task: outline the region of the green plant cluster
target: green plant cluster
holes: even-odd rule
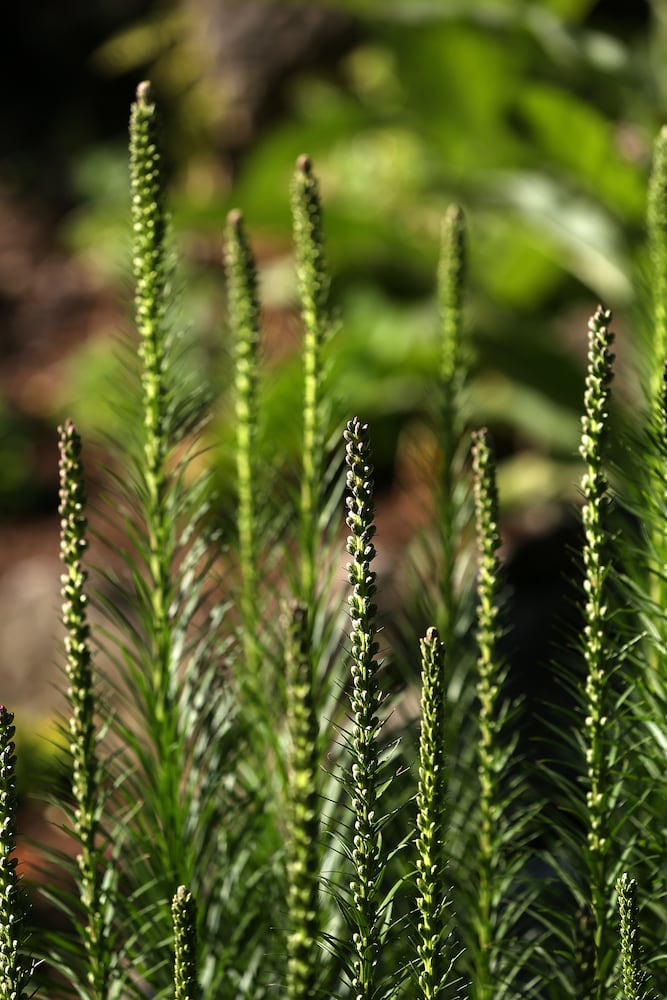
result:
[[[170,201],[179,248],[184,315],[202,337],[191,363],[222,399],[229,383],[226,367],[206,364],[221,351],[216,328],[225,304],[215,265],[219,235],[230,207],[242,204],[262,263],[262,303],[269,315],[297,308],[297,284],[289,256],[290,205],[275,192],[288,184],[294,153],[308,149],[327,194],[328,259],[334,309],[344,317],[331,358],[343,419],[357,412],[372,424],[376,468],[383,479],[407,433],[422,425],[438,346],[433,336],[435,268],[441,220],[452,200],[469,208],[472,238],[466,274],[476,350],[470,401],[478,424],[493,424],[519,453],[498,456],[504,507],[563,497],[572,484],[580,402],[581,360],[564,330],[594,302],[609,301],[625,312],[635,304],[639,284],[631,275],[641,253],[645,176],[653,136],[664,115],[665,36],[661,2],[625,5],[619,13],[591,0],[329,0],[298,0],[278,8],[278,21],[317,20],[320,7],[350,21],[346,43],[322,66],[289,65],[260,126],[238,155],[228,152],[234,141],[234,95],[247,92],[235,76],[240,62],[249,67],[251,89],[266,78],[261,58],[244,58],[244,43],[225,60],[215,30],[223,15],[193,16],[189,0],[154,0],[146,17],[104,46],[99,58],[109,71],[149,75],[169,111],[165,138],[169,145]],[[122,140],[77,161],[81,205],[66,221],[73,252],[115,278],[126,255],[124,147]],[[72,415],[84,436],[116,419],[101,388],[114,360],[99,339],[68,357],[58,416]],[[292,401],[301,384],[300,358],[283,352],[262,389],[263,413],[258,443],[279,441],[284,472],[299,462],[300,428],[291,418]],[[225,415],[217,411],[207,443],[218,451],[218,490],[228,503],[233,434]],[[229,5],[229,38],[242,37],[246,4]],[[275,24],[270,13],[259,27],[258,46]],[[203,0],[202,12],[218,10]]]
[[[261,398],[259,306],[253,258],[238,211],[227,220],[226,247],[236,388],[236,533],[222,534],[198,447],[206,406],[197,385],[180,376],[185,343],[172,318],[167,224],[154,101],[148,83],[140,84],[130,120],[137,363],[128,368],[141,409],[118,413],[130,431],[110,470],[109,516],[124,530],[96,598],[110,625],[95,637],[112,660],[104,677],[95,668],[83,558],[88,530],[81,442],[71,421],[60,430],[64,631],[71,720],[67,724],[71,796],[62,806],[73,847],[68,880],[46,890],[68,918],[60,931],[31,937],[17,888],[14,718],[0,706],[0,1000],[63,993],[93,999],[149,997],[262,999],[280,990],[292,1000],[545,997],[645,1000],[667,989],[659,939],[667,919],[660,888],[664,875],[664,770],[667,636],[664,589],[667,434],[662,338],[644,351],[648,388],[625,471],[607,460],[612,370],[610,312],[600,307],[590,320],[587,376],[581,429],[583,546],[582,627],[557,662],[564,694],[562,705],[545,706],[545,738],[530,758],[519,751],[522,702],[511,694],[500,642],[506,629],[494,456],[487,431],[466,432],[466,349],[463,318],[464,218],[457,208],[445,216],[440,281],[442,364],[433,374],[433,425],[442,449],[436,472],[438,538],[422,556],[423,602],[435,624],[412,642],[420,664],[420,710],[413,726],[404,720],[380,644],[374,483],[370,428],[357,418],[332,428],[322,344],[332,336],[319,193],[309,158],[299,158],[293,188],[294,233],[304,329],[301,469],[284,491],[287,513],[276,518],[271,476],[254,449]],[[659,138],[649,206],[656,317],[663,315],[667,244],[662,208],[667,197],[666,134]],[[460,583],[469,535],[476,537],[477,575],[472,597]],[[342,517],[347,525],[347,585],[340,578]],[[642,919],[637,885],[641,885],[652,917]],[[540,799],[527,777],[536,770],[542,775]],[[471,600],[475,610],[474,644],[467,639]]]

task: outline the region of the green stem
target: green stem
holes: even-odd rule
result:
[[[74,801],[74,831],[80,850],[78,857],[80,894],[86,921],[84,943],[88,966],[88,978],[92,997],[102,1000],[110,993],[111,954],[105,918],[105,902],[102,884],[103,859],[96,842],[101,808],[100,767],[96,752],[95,707],[87,615],[86,572],[81,561],[86,548],[86,504],[80,437],[69,419],[59,431],[60,451],[60,483],[61,557],[65,572],[62,578],[62,611],[65,634],[66,671],[69,683],[68,695],[71,708],[70,725],[70,748],[73,769],[72,786]]]
[[[238,507],[239,557],[241,576],[241,632],[247,672],[256,689],[259,683],[258,674],[260,659],[257,637],[259,621],[257,598],[258,568],[257,564],[256,465],[258,359],[260,338],[260,310],[257,291],[257,274],[251,250],[245,234],[241,212],[234,210],[228,214],[225,248],[228,281],[229,323],[234,344],[235,362],[236,452]]]
[[[435,628],[430,628],[421,643],[421,724],[419,750],[419,781],[417,795],[417,905],[419,915],[417,953],[419,958],[418,971],[419,995],[425,1000],[433,1000],[449,992],[448,974],[452,964],[448,952],[446,937],[449,907],[445,849],[447,785],[445,751],[445,649]]]
[[[151,99],[150,85],[146,81],[138,86],[136,100],[132,107],[130,130],[130,162],[134,242],[133,251],[135,286],[135,322],[139,336],[144,428],[143,446],[144,452],[143,474],[146,491],[146,525],[149,549],[148,564],[152,617],[150,634],[155,717],[158,723],[166,723],[170,713],[170,647],[169,608],[171,596],[170,559],[173,548],[173,518],[166,501],[167,477],[166,461],[169,445],[167,394],[165,382],[168,354],[168,338],[165,325],[167,274],[165,237],[166,219],[157,136],[156,108]]]
[[[20,951],[25,936],[23,907],[18,887],[16,848],[16,814],[17,808],[16,785],[16,768],[14,715],[0,704],[0,1000],[24,1000],[26,994],[23,987],[26,979],[26,972]]]
[[[653,313],[653,334],[651,348],[650,388],[650,398],[653,405],[663,396],[663,369],[667,353],[667,126],[663,126],[658,135],[654,145],[652,167],[648,191],[647,225],[649,250],[651,266],[651,286]]]
[[[620,924],[620,944],[623,987],[626,1000],[644,1000],[648,997],[647,976],[643,966],[641,954],[639,912],[637,897],[637,882],[624,872],[616,883]]]
[[[287,978],[287,993],[289,1000],[310,1000],[315,995],[320,959],[316,948],[319,929],[319,803],[317,791],[318,757],[318,726],[313,697],[310,648],[306,607],[297,604],[291,610],[286,656],[287,696],[287,712],[291,747],[289,765],[288,804],[289,826],[287,907],[289,928],[287,944],[288,969]]]
[[[456,614],[455,569],[458,531],[456,494],[459,469],[456,460],[462,433],[462,388],[465,377],[462,343],[462,309],[465,262],[465,219],[459,206],[450,206],[443,222],[440,260],[438,272],[438,293],[441,317],[442,352],[440,374],[442,402],[439,426],[442,457],[439,522],[442,551],[442,565],[440,577],[440,629],[446,648],[451,650],[455,630]]]
[[[607,578],[608,564],[606,552],[605,510],[607,503],[607,483],[603,467],[603,446],[607,433],[608,413],[613,357],[610,348],[614,338],[609,329],[611,314],[600,307],[589,322],[589,349],[580,452],[585,464],[582,480],[584,544],[584,611],[583,652],[586,669],[586,679],[584,695],[587,792],[586,797],[588,871],[590,903],[594,920],[594,936],[596,957],[595,986],[597,1000],[605,996],[602,968],[608,935],[607,920],[608,898],[613,887],[608,884],[607,859],[610,847],[611,827],[608,796],[609,776],[607,768],[608,722],[606,690],[610,672]]]
[[[173,898],[171,910],[174,939],[174,1000],[199,1000],[200,994],[197,969],[197,908],[194,898],[184,885],[180,885]]]
[[[346,548],[352,558],[347,567],[352,591],[348,599],[352,627],[350,634],[353,688],[350,705],[354,714],[351,742],[352,754],[352,811],[354,819],[354,831],[352,857],[355,873],[350,887],[353,899],[353,918],[358,926],[353,938],[354,953],[352,989],[357,1000],[370,1000],[374,993],[377,962],[380,954],[380,879],[382,868],[380,822],[377,809],[379,762],[378,734],[382,726],[379,715],[382,701],[377,675],[379,668],[374,621],[377,609],[371,600],[376,591],[375,572],[370,568],[376,552],[372,540],[374,533],[373,472],[367,426],[355,418],[348,423],[345,431],[348,493],[346,522],[350,531]]]
[[[324,435],[323,404],[323,346],[331,325],[328,308],[329,280],[325,265],[319,190],[310,159],[302,155],[297,162],[292,191],[293,223],[298,285],[304,331],[304,390],[302,468],[300,503],[301,541],[301,598],[309,609],[313,608],[316,588],[318,529],[322,482]]]
[[[503,757],[499,744],[500,724],[498,717],[498,704],[501,691],[501,668],[497,653],[497,645],[500,632],[498,598],[500,565],[497,552],[500,544],[497,520],[497,498],[494,460],[486,429],[473,434],[473,481],[477,543],[479,555],[477,591],[478,601],[478,626],[477,695],[479,703],[478,732],[478,758],[479,808],[477,858],[479,884],[475,916],[476,940],[473,994],[476,1000],[490,1000],[497,985],[493,970],[497,951],[495,911],[500,860],[498,856],[498,828],[499,814],[498,789]]]

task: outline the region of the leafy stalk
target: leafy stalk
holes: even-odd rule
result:
[[[168,355],[168,339],[165,326],[165,307],[167,276],[165,239],[166,219],[159,153],[156,132],[156,108],[151,99],[150,85],[146,82],[139,84],[130,122],[130,161],[134,241],[133,254],[135,285],[135,322],[139,337],[144,425],[143,447],[144,453],[143,472],[146,491],[146,528],[148,533],[150,590],[152,616],[150,632],[153,691],[157,718],[166,718],[168,713],[170,660],[168,610],[171,595],[170,572],[170,557],[173,547],[172,518],[165,502],[167,491],[167,475],[166,460],[169,447],[167,400],[165,377]]]
[[[609,739],[609,719],[614,709],[607,703],[612,661],[610,651],[607,537],[605,511],[608,501],[608,487],[603,465],[603,454],[608,422],[608,406],[613,373],[612,334],[609,328],[611,314],[600,306],[589,323],[589,347],[580,450],[585,466],[581,484],[584,500],[582,514],[584,533],[584,607],[583,652],[586,669],[584,734],[586,753],[586,856],[588,868],[588,888],[594,925],[595,963],[595,996],[600,1000],[605,994],[604,975],[608,934],[608,907],[611,890],[608,874],[608,858],[611,842],[610,792],[614,784],[608,766]]]
[[[322,486],[324,433],[323,364],[323,346],[331,325],[328,307],[329,279],[325,264],[319,189],[309,157],[301,156],[298,160],[292,188],[293,227],[298,285],[304,331],[304,388],[302,470],[300,501],[301,555],[301,598],[310,609],[313,605],[316,582],[316,555],[318,536],[318,524]]]
[[[461,393],[465,372],[462,339],[462,310],[465,263],[465,219],[461,209],[453,204],[448,210],[443,221],[440,260],[438,271],[438,293],[441,317],[442,343],[440,375],[442,403],[439,427],[442,461],[439,520],[442,552],[442,567],[440,577],[440,628],[446,648],[450,649],[454,634],[456,615],[455,576],[456,546],[458,534],[456,493],[459,469],[456,461],[462,430],[462,406]]]
[[[666,494],[667,440],[665,367],[667,363],[667,127],[662,127],[655,141],[648,191],[646,220],[650,266],[651,325],[646,374],[647,392],[647,421],[640,444],[642,458],[635,472],[641,482],[639,496],[643,514],[647,519],[649,545],[648,558],[648,581],[645,585],[656,606],[662,606],[665,598],[664,565],[667,554],[664,525],[664,507]],[[654,649],[649,649],[650,674],[661,673],[658,663],[661,655]],[[664,629],[661,623],[657,623],[660,629],[660,641],[664,642]],[[649,677],[649,682],[654,684],[658,677]]]
[[[287,907],[289,930],[287,941],[287,994],[290,1000],[309,1000],[314,996],[318,979],[319,956],[317,950],[319,926],[319,807],[317,788],[318,758],[318,724],[314,706],[307,612],[303,605],[295,605],[292,609],[289,622],[286,655],[288,725],[291,743],[288,794],[289,826]]]
[[[372,540],[375,533],[373,490],[373,474],[367,425],[355,418],[348,422],[345,432],[348,494],[346,523],[350,531],[347,542],[347,551],[352,558],[347,567],[352,591],[348,599],[351,622],[352,694],[353,727],[351,736],[352,766],[352,809],[354,824],[352,856],[354,877],[350,887],[354,904],[352,910],[356,928],[353,938],[354,951],[352,988],[358,1000],[371,1000],[376,986],[375,975],[381,944],[380,921],[380,878],[383,866],[380,818],[378,814],[378,778],[380,770],[378,736],[382,726],[379,714],[383,700],[378,681],[379,663],[374,621],[377,609],[372,600],[376,590],[376,573],[370,568],[376,552]]]
[[[225,254],[228,277],[229,322],[234,344],[235,362],[236,448],[238,507],[239,556],[241,575],[240,609],[242,618],[241,632],[247,671],[256,684],[259,664],[257,588],[258,576],[257,555],[258,527],[256,505],[256,464],[258,359],[260,335],[260,310],[257,291],[257,274],[251,250],[245,234],[241,212],[234,210],[228,214],[225,247]]]
[[[624,872],[619,878],[616,885],[620,923],[620,943],[623,987],[625,1000],[648,1000],[649,994],[647,982],[647,975],[642,962],[639,915],[637,895],[637,882]]]
[[[0,1000],[24,1000],[26,993],[24,989],[27,976],[24,962],[20,950],[25,936],[23,906],[19,894],[18,878],[16,873],[17,859],[15,855],[16,845],[16,815],[17,807],[16,784],[16,768],[14,715],[4,705],[0,705]]]
[[[205,758],[196,748],[203,719],[219,716],[218,697],[206,666],[208,638],[197,638],[192,622],[202,611],[202,574],[211,561],[204,549],[204,538],[194,534],[204,501],[201,481],[184,483],[188,455],[177,461],[173,448],[189,428],[187,374],[175,374],[175,342],[167,307],[170,303],[167,227],[156,109],[148,82],[138,86],[130,122],[130,164],[134,242],[135,312],[141,379],[141,410],[135,480],[119,486],[132,514],[125,520],[130,540],[125,559],[131,578],[136,620],[117,617],[128,643],[121,646],[121,662],[127,690],[137,699],[129,714],[113,720],[127,754],[121,786],[127,816],[114,817],[135,856],[132,868],[133,891],[123,895],[123,920],[135,931],[125,939],[140,976],[155,976],[157,946],[168,934],[168,914],[163,903],[175,884],[185,882],[197,892],[201,889],[195,877],[195,857],[199,842],[189,810],[197,808],[198,790],[206,780],[199,768]],[[171,977],[165,957],[160,962],[159,982],[164,990]],[[210,758],[216,748],[209,745],[206,752]]]
[[[663,126],[655,140],[651,173],[649,182],[647,216],[648,241],[651,266],[651,282],[653,325],[651,351],[650,390],[650,399],[655,406],[663,395],[662,376],[663,367],[667,356],[667,126]]]
[[[478,661],[477,695],[479,702],[477,771],[479,790],[479,817],[477,850],[478,886],[475,920],[476,940],[473,985],[474,997],[486,1000],[494,995],[498,985],[494,974],[498,944],[496,933],[498,886],[501,861],[499,851],[501,840],[498,827],[502,814],[498,783],[503,769],[506,752],[500,743],[501,723],[499,716],[499,701],[501,694],[502,668],[498,658],[497,646],[500,635],[498,598],[499,584],[499,543],[495,465],[486,429],[473,434],[473,481],[477,543],[479,554],[477,592],[478,596],[478,618],[477,629]]]
[[[106,912],[109,901],[103,885],[103,859],[97,842],[102,804],[100,764],[96,749],[95,706],[87,614],[86,584],[88,575],[81,562],[87,545],[86,532],[86,506],[80,436],[69,419],[59,430],[60,454],[60,479],[61,557],[65,571],[62,577],[62,611],[65,634],[66,671],[69,683],[68,694],[71,711],[69,726],[73,774],[72,785],[74,800],[74,834],[79,844],[78,865],[81,902],[85,918],[84,945],[88,971],[87,975],[92,997],[101,1000],[109,994],[111,969],[110,943]]]
[[[421,724],[419,748],[419,779],[417,795],[417,847],[418,853],[416,887],[418,892],[417,903],[419,914],[417,951],[419,995],[425,1000],[434,1000],[449,991],[448,976],[452,965],[445,938],[449,916],[449,887],[447,881],[445,843],[447,824],[447,788],[445,746],[445,649],[436,629],[431,627],[420,642],[421,656]]]
[[[174,1000],[199,1000],[200,992],[198,983],[197,964],[197,908],[194,898],[184,885],[180,885],[177,890],[172,901],[171,911],[174,940]]]

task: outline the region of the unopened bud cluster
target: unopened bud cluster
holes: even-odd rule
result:
[[[23,995],[22,985],[24,977],[19,951],[22,938],[22,914],[18,897],[17,860],[14,854],[16,847],[16,760],[14,738],[15,731],[13,714],[0,704],[0,996],[19,1000]]]
[[[61,578],[62,614],[66,660],[65,666],[69,684],[68,694],[70,705],[70,749],[73,771],[73,789],[75,804],[75,826],[83,842],[89,842],[93,832],[94,822],[95,776],[92,762],[95,744],[94,707],[86,591],[87,573],[82,564],[82,558],[87,546],[85,508],[86,504],[81,457],[81,440],[73,423],[69,419],[59,430],[60,462],[60,551],[64,572]]]
[[[136,100],[132,107],[130,126],[130,167],[133,231],[133,264],[135,283],[135,321],[140,340],[139,350],[143,365],[142,379],[146,433],[145,449],[147,482],[153,492],[157,487],[154,478],[159,472],[164,456],[164,397],[165,339],[164,322],[166,275],[165,248],[166,215],[164,205],[164,193],[161,181],[160,156],[156,139],[156,108],[151,99],[150,85],[144,81],[137,88]]]
[[[445,849],[446,819],[445,704],[444,646],[435,628],[430,628],[420,643],[421,657],[421,723],[419,749],[419,782],[417,796],[417,834],[416,844],[418,853],[416,885],[419,916],[417,950],[420,962],[417,974],[420,994],[425,1000],[434,1000],[445,991],[446,955],[445,934],[448,896],[445,878],[446,866]]]
[[[287,709],[290,739],[288,824],[289,836],[287,869],[288,877],[287,903],[289,922],[287,946],[288,967],[287,974],[287,994],[290,1000],[310,1000],[316,989],[318,966],[316,958],[319,927],[319,867],[318,848],[320,836],[319,801],[317,786],[318,754],[318,726],[313,697],[308,614],[305,605],[297,604],[290,609],[286,653]]]
[[[604,775],[606,714],[604,707],[606,682],[609,672],[605,651],[605,639],[608,611],[605,595],[605,582],[608,570],[605,554],[606,527],[604,521],[607,498],[607,482],[604,470],[603,453],[609,418],[608,410],[614,358],[611,349],[614,334],[610,331],[611,313],[599,306],[589,323],[588,365],[585,389],[580,452],[585,464],[581,486],[584,500],[582,514],[585,541],[584,548],[584,654],[587,670],[585,690],[585,725],[587,732],[586,758],[588,778],[586,802],[589,819],[588,844],[593,855],[603,855],[606,847],[605,829],[608,823]]]
[[[352,589],[348,600],[351,625],[350,633],[353,687],[351,698],[354,722],[351,740],[352,758],[352,804],[354,827],[352,858],[356,874],[350,886],[358,918],[358,931],[353,937],[355,949],[353,988],[356,996],[370,996],[378,949],[378,884],[381,868],[380,835],[376,804],[379,765],[377,739],[381,724],[379,715],[382,699],[377,677],[378,667],[374,622],[376,608],[372,600],[376,590],[375,573],[370,567],[376,552],[372,541],[374,534],[373,472],[367,426],[355,418],[348,423],[345,431],[347,475],[347,524],[349,531],[347,550],[351,558],[347,568]]]
[[[185,886],[180,885],[173,898],[171,910],[174,939],[174,1000],[197,1000],[200,994],[197,971],[197,909],[195,899]]]

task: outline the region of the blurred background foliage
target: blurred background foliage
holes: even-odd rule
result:
[[[130,298],[126,121],[135,84],[150,76],[161,107],[179,265],[177,283],[183,326],[197,346],[191,359],[202,381],[224,400],[208,435],[220,445],[220,468],[228,469],[229,362],[220,239],[227,210],[241,206],[258,257],[266,322],[266,435],[280,440],[286,466],[295,461],[298,447],[298,316],[291,255],[289,183],[297,154],[309,152],[321,182],[337,326],[331,361],[341,414],[357,412],[372,423],[381,476],[392,477],[404,442],[423,441],[437,355],[436,271],[441,217],[452,200],[463,204],[469,223],[468,321],[476,356],[471,396],[475,422],[490,422],[504,462],[501,487],[507,504],[550,500],[574,489],[587,319],[599,300],[613,308],[622,361],[635,349],[641,316],[641,270],[646,183],[654,134],[666,118],[667,4],[576,0],[343,0],[328,3],[239,0],[70,0],[56,6],[36,0],[12,9],[18,44],[4,71],[14,79],[7,128],[0,147],[0,185],[50,213],[50,240],[85,269],[87,287]],[[36,416],[49,426],[70,412],[86,435],[114,427],[106,384],[117,364],[113,335],[123,319],[112,311],[76,341],[63,334],[56,378],[49,391],[32,393],[30,407],[0,401],[3,449],[13,460],[0,499],[11,510],[13,483],[21,490],[20,443]]]

